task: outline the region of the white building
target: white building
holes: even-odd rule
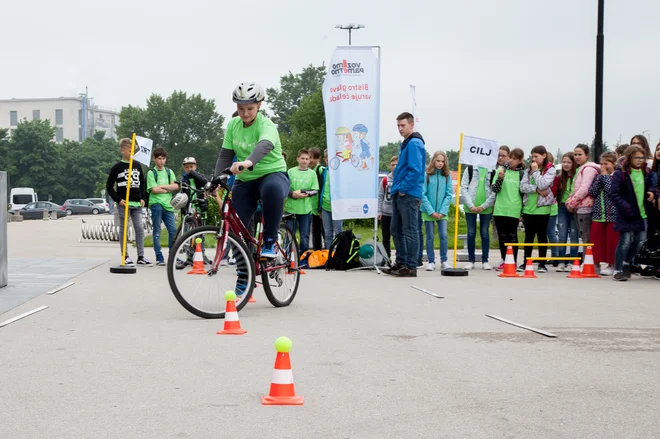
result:
[[[69,97],[34,99],[10,99],[0,100],[0,128],[15,129],[20,120],[48,119],[56,129],[55,141],[60,142],[66,139],[74,141],[82,141],[87,137],[91,137],[95,131],[105,131],[105,137],[116,139],[116,128],[119,113],[115,110],[103,108],[93,105],[84,96],[80,97]]]

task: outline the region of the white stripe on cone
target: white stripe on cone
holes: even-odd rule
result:
[[[514,264],[515,266],[515,260],[513,254],[506,254],[505,259],[505,264]]]
[[[238,314],[237,312],[225,312],[225,321],[233,322],[235,321],[239,321]]]
[[[193,262],[202,261],[203,261],[203,257],[202,252],[197,252],[197,251],[194,253]]]
[[[291,369],[286,370],[274,369],[271,382],[274,384],[293,384],[293,374]]]
[[[589,264],[594,264],[593,254],[586,254],[584,260],[584,265]]]

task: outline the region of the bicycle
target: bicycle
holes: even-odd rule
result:
[[[351,153],[349,158],[346,158],[342,151],[335,153],[335,157],[332,158],[329,163],[329,167],[334,170],[338,169],[341,163],[350,162],[353,167],[357,167],[360,161],[360,160],[356,155]]]
[[[239,311],[247,304],[257,283],[261,284],[270,303],[275,307],[283,307],[291,304],[297,292],[300,280],[299,253],[295,236],[285,224],[281,224],[275,246],[277,257],[272,259],[260,258],[263,242],[263,217],[256,227],[256,238],[251,235],[234,210],[229,194],[230,189],[226,182],[230,173],[229,169],[225,169],[220,176],[214,178],[204,187],[204,191],[210,194],[220,187],[224,190],[222,196],[218,201],[221,207],[222,217],[220,225],[207,225],[194,228],[181,235],[175,243],[168,259],[167,268],[169,285],[177,301],[187,310],[196,316],[208,319],[224,318],[226,302],[223,294],[229,289],[237,292],[236,306]],[[204,266],[203,270],[175,270],[177,253],[187,245],[197,249],[197,245],[202,246],[202,242],[205,248],[202,259]],[[235,265],[222,265],[222,259],[229,250],[232,254]],[[260,275],[261,281],[256,281]]]

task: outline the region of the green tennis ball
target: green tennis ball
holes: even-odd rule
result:
[[[197,237],[195,241],[197,244],[201,244],[202,243],[202,239],[198,237],[198,239]]]
[[[236,295],[234,291],[227,291],[225,294],[225,300],[228,301],[235,301],[236,297]]]
[[[287,337],[282,336],[282,337],[277,338],[275,342],[275,347],[277,351],[278,352],[282,353],[286,353],[290,352],[292,345],[292,341]]]

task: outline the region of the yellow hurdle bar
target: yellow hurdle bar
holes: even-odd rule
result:
[[[530,257],[525,259],[529,260],[533,260],[531,261],[540,260],[544,260],[546,261],[551,260],[572,261],[581,259],[578,257],[572,258],[574,257]]]
[[[590,247],[594,245],[593,243],[570,244],[556,243],[539,244],[537,243],[505,243],[505,246],[516,246],[520,247],[521,246],[525,247],[534,246],[554,247],[579,246]]]

